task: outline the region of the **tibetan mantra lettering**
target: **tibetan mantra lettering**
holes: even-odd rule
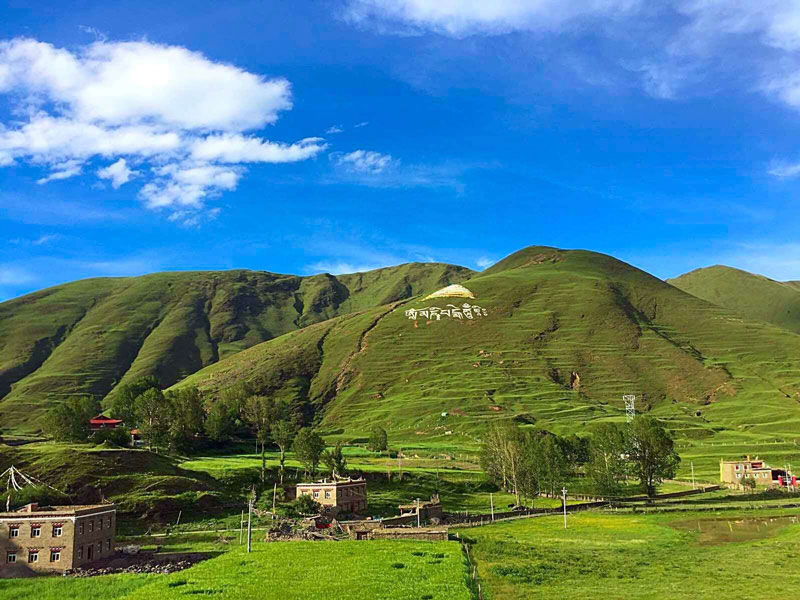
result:
[[[446,308],[432,307],[428,307],[420,309],[411,309],[404,311],[407,319],[416,320],[421,317],[431,320],[441,320],[441,316],[458,319],[472,319],[475,317],[488,316],[487,310],[479,306],[466,303],[459,307],[449,303]]]

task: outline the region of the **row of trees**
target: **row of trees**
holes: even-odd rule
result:
[[[166,449],[176,452],[189,452],[204,440],[222,444],[239,435],[251,433],[260,447],[262,463],[261,476],[263,482],[266,472],[266,447],[273,443],[279,451],[280,481],[284,478],[286,454],[291,448],[308,475],[315,476],[321,462],[336,476],[346,475],[346,463],[340,443],[330,451],[325,451],[325,442],[312,428],[302,427],[302,418],[289,402],[254,393],[246,384],[239,384],[223,390],[215,399],[205,399],[196,387],[187,387],[172,391],[162,392],[155,377],[144,377],[119,387],[111,401],[111,414],[130,428],[137,428],[151,449]],[[51,409],[45,420],[45,431],[56,441],[86,441],[91,434],[96,442],[108,438],[122,446],[129,440],[129,429],[105,430],[92,433],[88,421],[102,411],[99,401],[91,397],[69,399]],[[382,430],[383,439],[375,444],[385,450],[386,434]]]
[[[483,442],[481,453],[482,466],[491,480],[516,496],[516,504],[520,505],[522,497],[534,498],[542,494],[556,496],[569,479],[582,470],[598,494],[613,495],[620,493],[627,478],[631,476],[637,478],[650,496],[654,495],[657,487],[664,479],[674,477],[680,459],[675,451],[671,437],[654,419],[639,416],[631,425],[603,423],[593,428],[591,438],[560,437],[545,431],[522,429],[510,423],[491,425]]]

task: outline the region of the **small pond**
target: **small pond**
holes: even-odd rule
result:
[[[698,544],[703,545],[712,545],[724,543],[750,541],[765,538],[770,536],[787,526],[800,523],[800,516],[780,516],[782,517],[734,518],[696,519],[671,522],[669,526],[682,531],[694,531],[698,533]]]

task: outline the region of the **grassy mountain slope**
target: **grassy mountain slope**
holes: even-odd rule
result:
[[[406,310],[463,303],[441,299],[423,302],[421,296],[328,321],[266,342],[197,372],[180,385],[195,384],[212,393],[240,379],[253,381],[265,393],[282,395],[304,406],[329,431],[362,437],[375,422],[387,426],[395,440],[475,435],[490,419],[513,418],[561,431],[575,431],[594,419],[622,419],[622,393],[632,393],[638,396],[638,408],[671,420],[672,426],[688,438],[703,438],[723,429],[789,435],[800,427],[800,371],[795,358],[800,352],[800,336],[768,324],[743,320],[741,316],[694,297],[614,258],[590,252],[536,247],[524,249],[464,283],[477,297],[472,303],[485,308],[488,315],[470,319],[408,319]]]
[[[462,267],[431,263],[413,263],[366,273],[335,277],[327,274],[307,277],[248,271],[160,273],[141,277],[94,279],[57,286],[0,304],[0,414],[5,426],[27,424],[48,404],[71,394],[107,395],[118,384],[142,375],[156,375],[165,387],[202,368],[254,345],[317,322],[436,289],[469,276],[473,272]]]
[[[671,284],[686,292],[715,304],[738,312],[748,318],[767,322],[800,334],[800,287],[797,282],[778,282],[762,276],[725,266],[714,266],[695,270],[667,281]]]

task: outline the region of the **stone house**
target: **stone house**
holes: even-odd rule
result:
[[[296,498],[307,494],[324,507],[328,508],[335,514],[346,514],[364,512],[367,508],[367,487],[366,482],[363,478],[355,479],[325,479],[311,483],[301,483],[296,486]]]
[[[86,565],[98,559],[111,556],[114,551],[116,523],[116,509],[114,504],[62,506],[40,506],[34,502],[16,511],[0,513],[0,577],[18,577],[29,572],[62,573],[74,568]]]
[[[763,460],[756,459],[752,460],[749,455],[744,460],[720,461],[720,481],[726,483],[738,486],[743,486],[743,481],[749,479],[755,481],[756,486],[777,487],[784,485],[787,478],[787,472],[783,469],[775,469],[765,464]]]

